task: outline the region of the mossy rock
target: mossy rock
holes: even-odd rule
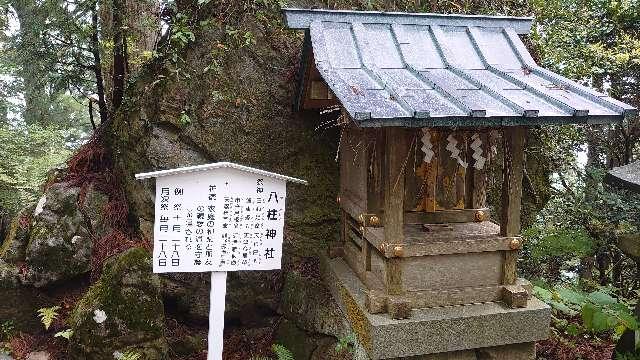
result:
[[[20,283],[20,276],[18,268],[13,264],[8,263],[0,259],[0,293],[6,289],[10,289],[18,287]]]
[[[26,254],[26,249],[28,242],[31,225],[31,218],[35,209],[35,205],[23,208],[12,220],[9,226],[9,229],[0,249],[0,259],[13,264],[24,261]]]
[[[333,299],[328,289],[319,280],[307,278],[295,271],[287,273],[281,302],[281,310],[284,316],[292,321],[300,328],[313,333],[318,333],[340,338],[349,336],[351,329],[347,321],[345,316],[337,304]]]
[[[102,209],[108,200],[106,196],[90,188],[85,192],[83,206],[78,205],[81,189],[64,183],[59,183],[50,186],[36,207],[29,230],[29,239],[25,251],[25,258],[27,271],[26,282],[38,287],[46,286],[75,278],[86,273],[90,270],[93,239],[104,236],[108,230],[102,213]]]
[[[88,291],[80,301],[70,317],[70,321],[74,334],[70,341],[69,354],[72,359],[113,360],[115,351],[122,353],[132,351],[149,360],[168,359],[168,347],[165,335],[165,315],[160,293],[160,280],[152,272],[151,254],[142,248],[133,248],[106,263],[100,278]]]
[[[128,87],[128,102],[122,106],[114,119],[111,140],[116,151],[114,155],[117,168],[124,174],[122,178],[131,210],[142,232],[151,240],[152,227],[147,226],[154,218],[154,182],[134,180],[133,174],[158,169],[166,169],[219,161],[229,161],[306,179],[309,186],[288,185],[284,256],[312,256],[324,250],[326,242],[334,240],[338,233],[339,210],[335,201],[338,190],[338,165],[334,162],[340,130],[316,131],[316,127],[328,119],[317,114],[302,117],[292,111],[291,103],[295,95],[295,86],[291,76],[295,73],[302,42],[302,33],[282,30],[280,7],[255,3],[257,8],[247,11],[241,2],[210,2],[198,9],[198,16],[216,23],[217,13],[233,14],[220,26],[194,27],[195,42],[179,53],[180,73],[176,75],[170,60],[159,59],[141,72]],[[279,286],[266,287],[269,277],[255,273],[230,277],[228,287],[228,316],[268,311],[278,304]],[[183,297],[177,301],[188,317],[202,317],[204,308],[198,308],[199,289],[209,287],[205,279],[183,284],[174,281],[181,289],[172,292]],[[255,44],[236,46],[225,30],[224,24],[255,35]],[[188,114],[189,122],[180,121]],[[221,71],[213,71],[213,63]],[[225,44],[225,50],[220,49],[220,44]]]

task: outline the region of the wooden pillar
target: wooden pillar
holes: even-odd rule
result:
[[[402,128],[392,127],[384,128],[385,134],[385,169],[383,175],[384,186],[385,190],[384,209],[384,234],[385,242],[389,244],[402,244],[404,240],[403,228],[404,222],[404,205],[405,179],[404,175],[406,159],[408,154],[408,138],[406,130]],[[387,292],[393,295],[402,293],[403,288],[402,283],[402,277],[401,258],[391,258],[386,261],[386,284]]]
[[[504,158],[502,197],[501,228],[501,235],[509,237],[519,235],[521,228],[520,220],[524,158],[524,151],[526,128],[522,127],[506,127],[503,132]],[[516,280],[516,264],[518,256],[518,250],[505,251],[505,257],[503,267],[503,284],[508,285],[514,284]]]

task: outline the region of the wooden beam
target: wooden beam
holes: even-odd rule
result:
[[[524,160],[524,146],[525,142],[526,128],[522,127],[509,127],[504,130],[503,136],[504,150],[504,159],[502,197],[501,232],[503,236],[517,236],[520,232],[520,220],[522,189],[522,184]]]
[[[455,204],[454,208],[459,209],[465,209],[465,192],[466,172],[468,170],[459,163],[458,163],[456,168],[455,185]],[[468,162],[466,149],[467,145],[466,133],[462,131],[456,131],[453,135],[458,142],[458,147],[460,150],[459,156],[463,161]]]
[[[522,184],[524,161],[524,152],[526,133],[526,128],[522,127],[506,127],[503,132],[503,147],[504,153],[503,158],[504,164],[503,173],[501,221],[501,236],[511,237],[519,235],[521,228],[520,216],[521,208]],[[518,250],[505,251],[503,267],[503,284],[508,285],[514,284],[516,280]]]
[[[385,134],[385,169],[383,178],[385,194],[384,205],[384,214],[385,218],[384,227],[384,237],[386,242],[401,244],[404,242],[404,198],[405,182],[404,171],[406,171],[406,167],[408,151],[408,138],[407,131],[402,128],[392,127],[384,128]],[[402,269],[400,265],[400,258],[386,260],[386,289],[389,294],[399,294],[403,292],[402,279]]]
[[[457,190],[456,185],[456,181],[458,174],[458,160],[451,157],[451,151],[447,147],[449,143],[448,140],[449,135],[453,135],[453,131],[441,130],[439,137],[438,146],[439,152],[437,172],[437,184],[438,188],[436,194],[436,207],[447,210],[456,208],[457,202],[457,198],[456,194]]]

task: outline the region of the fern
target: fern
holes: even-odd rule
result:
[[[70,339],[73,334],[74,333],[72,329],[66,329],[66,330],[58,332],[53,336],[56,337],[62,337],[68,340]]]
[[[46,308],[42,308],[36,311],[40,320],[47,331],[55,319],[59,316],[58,310],[60,309],[60,306],[54,306],[52,307]]]
[[[273,344],[271,348],[274,353],[276,354],[277,360],[294,360],[293,354],[284,346],[279,344]]]
[[[142,358],[142,355],[134,351],[131,350],[124,353],[117,352],[119,351],[114,352],[114,358],[118,360],[138,360]]]

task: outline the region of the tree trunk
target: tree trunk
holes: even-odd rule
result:
[[[149,52],[153,51],[160,36],[160,16],[161,6],[159,0],[105,0],[100,2],[99,14],[100,32],[102,39],[112,39],[114,47],[113,59],[102,59],[102,71],[104,78],[104,86],[106,98],[113,100],[114,109],[119,106],[119,102],[123,95],[124,87],[130,75],[136,72],[144,62],[144,58]]]
[[[30,53],[32,49],[36,48],[42,39],[38,30],[38,24],[43,20],[38,11],[38,5],[32,1],[26,0],[13,0],[10,5],[16,13],[20,27],[20,41],[18,50],[19,64],[18,74],[23,79],[25,107],[23,117],[27,125],[38,124],[44,125],[49,122],[49,97],[47,91],[47,83],[45,75],[46,69],[41,69],[37,60],[32,59],[33,55]]]

